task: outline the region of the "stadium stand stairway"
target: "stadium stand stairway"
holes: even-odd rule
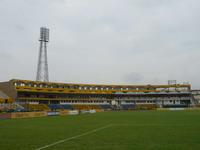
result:
[[[26,109],[24,107],[17,103],[14,103],[15,107],[14,105],[15,109],[15,110],[20,111]]]

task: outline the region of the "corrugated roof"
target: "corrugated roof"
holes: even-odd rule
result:
[[[0,98],[7,99],[9,98],[6,94],[1,91],[0,92]]]

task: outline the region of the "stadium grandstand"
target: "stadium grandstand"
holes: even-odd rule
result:
[[[196,107],[200,107],[200,90],[191,90],[192,96]]]
[[[96,109],[107,110],[130,110],[141,109],[150,110],[158,108],[176,108],[191,107],[193,104],[193,97],[191,91],[191,84],[183,84],[149,85],[109,85],[87,84],[77,84],[61,83],[47,82],[24,80],[20,80],[14,79],[7,82],[0,82],[0,90],[14,100],[14,103],[20,106],[28,111],[55,110],[71,110],[75,109],[82,110]]]
[[[4,92],[0,91],[0,112],[4,111],[11,110],[15,109],[14,104],[14,100],[5,94]]]

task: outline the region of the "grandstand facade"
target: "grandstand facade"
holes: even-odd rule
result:
[[[196,90],[198,89],[195,90],[191,90],[192,96],[194,100],[195,106],[200,107],[200,90]]]
[[[11,98],[4,93],[5,92],[0,91],[0,112],[9,110],[14,108],[13,101],[14,103],[14,99]]]
[[[0,89],[10,97],[14,99],[16,103],[26,107],[30,106],[32,110],[65,109],[99,108],[106,109],[134,109],[138,108],[145,109],[159,108],[184,107],[189,107],[192,105],[191,84],[158,85],[109,85],[87,84],[76,84],[60,83],[46,82],[23,80],[18,80],[14,79],[7,82],[0,82]]]

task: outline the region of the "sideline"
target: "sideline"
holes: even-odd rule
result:
[[[111,127],[112,126],[114,125],[110,124],[105,126],[89,131],[78,135],[72,137],[61,140],[58,141],[51,144],[46,145],[42,147],[35,149],[36,150],[40,150],[45,149],[52,146],[62,143],[66,142],[67,141],[81,137],[87,135],[91,134],[104,129],[107,128]]]

